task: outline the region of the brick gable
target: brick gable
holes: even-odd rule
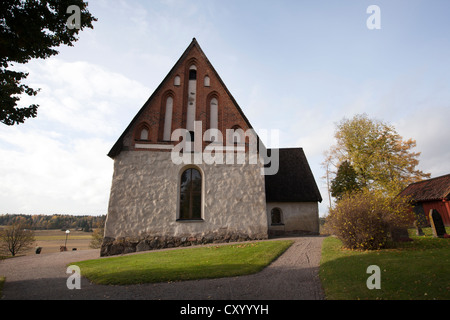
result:
[[[217,113],[217,127],[222,133],[226,144],[226,130],[238,127],[245,130],[252,128],[248,120],[212,65],[194,37],[191,43],[171,70],[130,123],[108,154],[112,159],[123,150],[139,150],[139,146],[143,144],[150,144],[161,147],[162,149],[153,148],[154,151],[167,151],[177,142],[164,141],[164,129],[166,120],[170,124],[171,131],[181,128],[185,130],[188,126],[188,108],[190,95],[188,88],[190,67],[195,65],[196,73],[195,114],[195,121],[202,121],[202,136],[211,125],[211,112],[210,104],[213,98],[218,102]],[[171,119],[166,119],[166,104],[169,97],[172,101],[172,108]],[[141,141],[139,131],[142,127],[148,130],[148,139]],[[209,143],[203,142],[203,148]],[[207,81],[205,86],[205,77],[209,77]]]

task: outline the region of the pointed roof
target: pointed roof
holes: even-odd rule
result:
[[[425,201],[439,200],[446,199],[450,199],[450,174],[445,175],[410,184],[410,185],[399,194],[401,196],[410,196],[414,202]]]
[[[205,60],[208,65],[232,101],[235,105],[238,111],[248,126],[249,128],[253,128],[249,121],[236,101],[222,80],[219,75],[206,56],[194,36],[190,44],[172,68],[153,93],[135,116],[111,149],[108,154],[109,157],[113,158],[118,155],[121,151],[123,146],[123,140],[126,134],[131,128],[137,120],[148,104],[153,98],[158,93],[165,82],[174,75],[175,70],[182,64],[193,48],[196,47],[201,55]]]
[[[266,202],[321,202],[322,198],[305,155],[303,148],[282,148],[277,150],[279,151],[279,171],[274,175],[266,175],[265,180]]]

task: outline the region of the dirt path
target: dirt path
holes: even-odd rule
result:
[[[91,284],[87,279],[82,278],[80,291],[76,289],[68,290],[66,283],[70,274],[66,274],[66,266],[75,261],[99,258],[99,250],[86,250],[62,252],[22,257],[0,261],[0,275],[6,277],[2,299],[10,300],[33,299],[43,300],[50,299],[113,299],[126,300],[130,299],[167,300],[275,300],[318,300],[324,297],[318,277],[318,271],[323,237],[299,237],[291,239],[296,241],[283,255],[262,271],[256,274],[246,276],[216,279],[187,281],[181,282],[123,286],[105,286]]]

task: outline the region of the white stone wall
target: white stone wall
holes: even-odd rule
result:
[[[275,234],[290,233],[299,233],[306,232],[314,234],[319,233],[319,217],[318,202],[270,202],[266,204],[267,210],[267,221],[269,228],[269,232],[274,232]],[[274,226],[271,225],[271,210],[274,208],[280,208],[282,212],[282,220],[283,224]]]
[[[267,238],[267,223],[264,182],[264,178],[261,174],[261,164],[249,164],[248,158],[245,164],[221,164],[209,165],[205,164],[195,165],[202,171],[203,181],[203,209],[202,214],[203,222],[177,221],[180,176],[186,165],[175,165],[171,160],[169,152],[123,151],[114,159],[114,171],[110,197],[108,214],[105,227],[105,237],[116,239],[121,238],[133,238],[137,239],[153,236],[191,237],[213,234],[225,234],[241,233],[257,238]]]

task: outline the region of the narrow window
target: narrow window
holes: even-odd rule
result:
[[[150,131],[149,127],[146,123],[142,123],[140,124],[139,124],[135,131],[134,138],[137,142],[139,140],[144,141],[148,141],[149,139],[149,135]]]
[[[210,80],[209,76],[205,76],[204,79],[204,85],[205,87],[209,87],[210,85]]]
[[[189,80],[196,80],[196,77],[197,73],[195,69],[190,69],[189,72]]]
[[[140,133],[140,140],[148,140],[148,133],[149,133],[147,128],[144,127],[144,129],[143,127]]]
[[[180,82],[181,82],[180,76],[176,75],[178,76],[175,76],[174,81],[174,85],[176,86],[180,86]]]
[[[173,104],[173,99],[170,95],[166,100],[165,117],[163,139],[165,141],[170,141],[171,139],[171,126],[172,122]]]
[[[277,208],[273,208],[271,211],[271,224],[274,225],[278,225],[283,224],[282,219],[282,214],[281,209]]]
[[[181,176],[180,191],[180,209],[179,220],[202,220],[201,215],[201,208],[202,198],[201,194],[202,186],[202,179],[201,174],[198,169],[193,168],[189,168],[184,171]]]
[[[218,101],[216,98],[212,98],[210,104],[210,129],[218,129]]]

